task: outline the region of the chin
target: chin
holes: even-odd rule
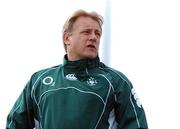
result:
[[[97,54],[89,54],[85,56],[85,58],[92,59],[96,58],[97,56]]]
[[[81,56],[86,59],[93,59],[97,57],[98,53],[98,52],[93,49],[94,50],[89,49],[91,50],[85,50],[85,51],[81,53]]]

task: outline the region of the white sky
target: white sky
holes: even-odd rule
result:
[[[179,91],[180,81],[180,46],[179,48],[180,40],[180,4],[178,0],[125,0],[123,1],[111,0],[111,29],[109,35],[111,35],[110,48],[110,66],[117,69],[122,72],[131,80],[142,103],[146,112],[148,123],[150,129],[167,129],[180,128],[179,122],[180,110],[180,106],[178,98],[180,98]],[[6,118],[15,101],[21,92],[32,74],[38,70],[56,65],[62,62],[64,51],[61,39],[61,32],[62,26],[66,18],[76,9],[85,9],[89,11],[95,10],[104,16],[105,14],[105,0],[66,0],[62,2],[59,0],[2,0],[0,3],[0,61],[1,59],[0,68],[1,87],[0,102],[0,128],[5,128]],[[100,53],[101,58],[103,53],[103,38]]]

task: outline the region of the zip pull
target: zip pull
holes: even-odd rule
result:
[[[86,74],[89,74],[87,67],[86,68]]]

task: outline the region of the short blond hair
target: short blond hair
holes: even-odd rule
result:
[[[65,32],[69,32],[67,33],[71,32],[74,24],[77,19],[82,16],[89,17],[98,22],[99,25],[101,30],[102,30],[103,18],[102,16],[97,13],[93,11],[94,12],[88,12],[84,10],[80,10],[82,9],[75,11],[66,21],[64,24],[62,32],[64,33]],[[64,42],[64,47],[66,52],[66,46]]]

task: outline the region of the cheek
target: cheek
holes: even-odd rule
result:
[[[99,48],[100,42],[99,40],[97,43],[97,48]]]
[[[72,45],[72,49],[76,50],[76,52],[82,52],[85,48],[83,44],[79,42],[77,42]]]

